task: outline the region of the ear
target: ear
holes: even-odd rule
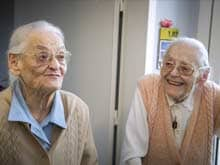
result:
[[[202,74],[201,72],[197,79],[197,83],[200,85],[203,85],[207,80],[209,75],[210,69],[211,68],[206,68],[203,72],[202,70]]]
[[[20,61],[19,57],[20,59],[19,55],[15,54],[9,54],[8,57],[8,66],[10,71],[14,76],[18,76],[20,73],[20,68],[19,65],[20,67],[19,62],[20,64],[19,59]]]

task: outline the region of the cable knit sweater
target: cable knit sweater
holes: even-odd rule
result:
[[[62,129],[56,126],[52,129],[52,147],[48,152],[44,150],[35,137],[31,133],[27,125],[23,123],[19,122],[8,122],[7,118],[12,97],[12,90],[9,86],[9,88],[0,93],[0,164],[5,165],[73,165],[97,165],[97,154],[89,121],[89,113],[87,105],[79,98],[71,93],[63,91],[61,91],[62,100],[63,102],[67,127],[66,129]]]
[[[218,132],[220,127],[219,113],[220,111],[220,91],[219,87],[215,84],[211,82],[207,82],[204,86],[198,88],[194,94],[195,100],[194,109],[190,119],[188,123],[182,144],[180,149],[178,149],[175,139],[172,127],[171,115],[165,95],[164,89],[159,75],[149,75],[140,80],[138,86],[141,92],[148,116],[147,117],[148,122],[150,131],[149,148],[147,155],[143,159],[143,165],[211,165],[212,140],[214,133]]]

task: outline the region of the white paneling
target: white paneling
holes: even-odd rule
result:
[[[154,72],[155,70],[157,56],[157,46],[156,46],[158,41],[156,37],[155,39],[155,36],[158,37],[157,32],[158,34],[159,29],[154,27],[157,27],[157,23],[158,23],[156,18],[157,12],[157,1],[155,0],[149,0],[149,12],[147,26],[147,38],[146,51],[145,68],[145,74],[148,74]]]
[[[200,0],[199,18],[198,25],[197,38],[204,43],[204,44],[208,49],[209,36],[210,22],[211,12],[212,0],[208,0],[204,1],[205,0]]]
[[[212,79],[218,83],[220,83],[220,67],[219,63],[220,61],[220,57],[219,52],[220,54],[220,33],[219,29],[220,25],[220,17],[219,19],[220,13],[220,2],[219,0],[215,0],[213,12],[212,28],[211,31],[210,49],[209,58],[210,56],[210,63],[212,68],[212,72],[211,79]]]
[[[211,67],[211,74],[210,78],[218,83],[220,82],[220,73],[219,75],[220,65],[219,66],[220,57],[219,55],[220,49],[219,45],[220,41],[220,34],[219,30],[220,24],[219,18],[220,12],[220,1],[218,0],[208,0],[206,1],[200,0],[200,9],[199,16],[198,31],[197,38],[203,42],[208,49],[209,46],[209,59]],[[212,3],[214,4],[213,8],[213,12],[212,9]]]
[[[148,14],[148,0],[136,0],[138,1],[130,0],[126,0],[124,6],[125,10],[123,35],[122,56],[121,76],[120,91],[120,99],[119,108],[120,124],[118,129],[117,154],[117,161],[119,161],[119,157],[123,138],[124,134],[125,122],[126,122],[129,109],[131,101],[136,85],[137,80],[140,76],[144,75],[145,67],[146,46]]]

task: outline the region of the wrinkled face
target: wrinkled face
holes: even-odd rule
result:
[[[28,36],[27,42],[27,46],[25,52],[21,54],[21,58],[19,59],[20,65],[18,65],[19,69],[19,77],[23,80],[24,86],[30,89],[39,90],[54,91],[61,88],[64,76],[66,72],[66,62],[65,55],[66,57],[66,52],[64,44],[62,40],[59,36],[55,34],[50,32],[40,31],[36,31]]]
[[[163,61],[163,65],[161,69],[161,75],[165,89],[166,94],[169,96],[175,100],[173,101],[179,102],[183,101],[189,94],[193,87],[197,83],[198,75],[199,62],[196,49],[189,46],[185,44],[178,44],[170,48],[170,49],[165,57]]]

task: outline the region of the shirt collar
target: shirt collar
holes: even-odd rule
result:
[[[25,122],[31,124],[35,123],[37,121],[32,121],[34,120],[33,117],[30,117],[30,113],[23,97],[18,80],[16,80],[13,85],[13,93],[11,105],[9,112],[8,120],[11,121],[16,121]],[[66,123],[64,115],[64,108],[62,102],[61,96],[59,91],[57,90],[55,94],[51,111],[46,119],[48,121],[45,123],[49,123],[50,122],[55,124],[60,127],[65,128],[66,128]]]
[[[19,121],[29,123],[31,122],[29,117],[27,116],[29,116],[28,112],[29,114],[28,108],[25,102],[20,89],[19,82],[17,79],[13,84],[12,88],[13,88],[12,100],[9,112],[8,119],[10,121]]]
[[[166,96],[168,103],[169,107],[171,107],[175,105],[183,106],[184,107],[191,111],[193,111],[194,99],[193,95],[194,93],[194,88],[193,88],[186,99],[183,101],[179,103],[175,103],[173,99],[167,95]]]
[[[53,102],[52,109],[52,110],[49,116],[50,118],[50,122],[55,124],[63,128],[66,128],[66,123],[64,114],[64,110],[62,101],[61,96],[59,91],[56,91],[55,97]]]

